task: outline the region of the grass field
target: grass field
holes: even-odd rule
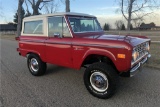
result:
[[[105,31],[106,34],[110,34],[123,35],[135,35],[146,36],[152,40],[153,41],[159,41],[160,43],[160,31]]]
[[[4,39],[15,40],[16,35],[1,35],[0,38]]]
[[[160,68],[160,43],[151,43],[151,45],[150,52],[152,56],[149,62],[150,62],[148,65],[148,66],[153,67]]]
[[[105,33],[112,34],[125,35],[129,34],[133,35],[137,35],[148,36],[160,36],[160,31],[133,31],[135,30],[129,31],[120,31],[114,30],[116,31],[112,30],[110,31],[105,31]]]
[[[151,63],[147,64],[149,67],[158,68],[160,68],[160,43],[151,43],[151,45],[150,52],[152,56],[149,62]],[[4,39],[15,40],[15,35],[1,35],[1,38]],[[158,35],[157,31],[156,33],[152,33],[155,34],[156,34],[156,35],[153,35],[147,37],[151,38],[152,41],[160,41],[160,35],[159,38],[157,35],[156,37],[157,34]],[[156,36],[155,38],[154,36]]]

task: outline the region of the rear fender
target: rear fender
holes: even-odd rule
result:
[[[41,59],[41,60],[45,62],[45,60],[41,54],[39,52],[31,50],[22,50],[24,51],[20,50],[22,51],[20,52],[22,56],[26,57],[30,54],[34,54],[38,55]]]

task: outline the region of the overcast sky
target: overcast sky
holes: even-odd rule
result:
[[[118,4],[114,1],[118,1],[116,0],[71,0],[71,12],[76,12],[85,13],[97,16],[99,21],[103,26],[103,23],[108,23],[114,26],[115,21],[119,19],[123,20],[125,21],[121,14],[116,12],[117,8],[118,10]],[[18,4],[18,0],[0,0],[0,13],[4,16],[0,18],[0,22],[1,24],[4,23],[12,22],[13,21],[13,17],[17,9]],[[159,19],[160,15],[160,11],[156,11],[154,16],[153,14],[152,17],[147,17],[145,20],[146,23],[154,22],[158,25],[160,26],[160,21]],[[63,3],[59,2],[58,12],[63,12],[65,11],[65,7]],[[44,9],[43,11],[42,9],[41,13],[45,13]],[[55,1],[59,1],[61,0],[57,0]],[[25,4],[24,7],[25,9]]]

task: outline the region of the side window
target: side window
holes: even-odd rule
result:
[[[51,36],[58,35],[62,35],[64,37],[71,37],[69,31],[68,27],[63,17],[49,17],[48,20],[48,35]]]
[[[24,22],[24,29],[23,33],[26,34],[43,34],[43,21],[41,20],[37,20],[39,21],[32,21]]]
[[[81,20],[81,29],[82,33],[84,31],[94,31],[94,24],[92,19],[83,19],[85,20]]]
[[[57,34],[63,35],[62,34],[62,17],[51,17],[49,18],[48,19],[48,34],[49,36],[53,36]]]
[[[73,31],[76,32],[81,32],[80,21],[78,18],[70,18],[69,21],[70,19],[70,24],[72,28]]]

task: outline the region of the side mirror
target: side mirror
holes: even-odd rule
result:
[[[62,38],[62,34],[61,36],[60,33],[56,32],[55,34],[54,32],[54,37]]]

